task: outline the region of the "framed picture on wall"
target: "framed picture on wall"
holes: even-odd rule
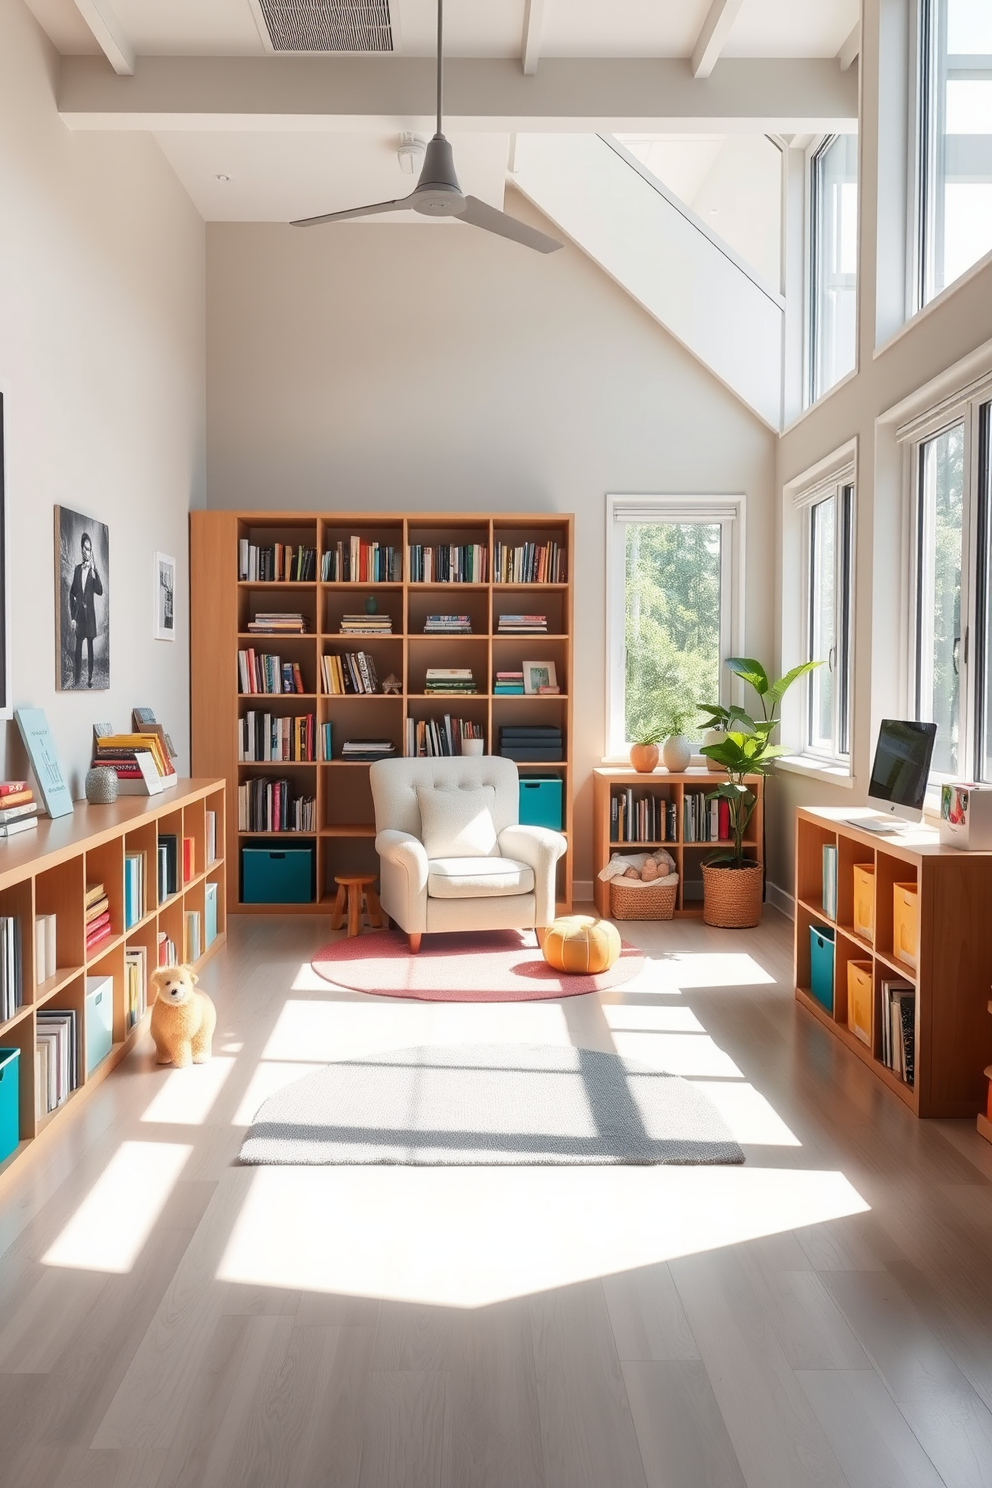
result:
[[[0,718],[12,718],[10,667],[10,624],[9,607],[10,601],[8,585],[4,439],[4,397],[0,390]]]
[[[173,557],[156,552],[154,558],[154,639],[175,641],[175,595],[176,561]]]
[[[110,687],[109,564],[109,529],[107,525],[65,507],[56,506],[55,512],[56,584],[56,628],[58,651],[56,663],[56,685],[59,690],[105,690]]]

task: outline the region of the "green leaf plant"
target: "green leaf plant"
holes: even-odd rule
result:
[[[766,775],[773,760],[789,752],[785,747],[772,744],[770,736],[780,721],[774,712],[790,686],[822,663],[813,661],[797,666],[776,681],[771,683],[764,667],[752,658],[728,658],[727,668],[754,690],[761,705],[761,717],[755,717],[739,706],[726,707],[716,704],[699,704],[700,711],[706,716],[705,728],[722,730],[726,736],[718,742],[704,747],[700,752],[727,771],[727,780],[707,795],[706,800],[722,799],[728,802],[733,849],[708,858],[706,863],[738,869],[746,867],[743,844],[757,798],[744,782],[747,775]]]

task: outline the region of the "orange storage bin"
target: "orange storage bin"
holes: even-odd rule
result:
[[[909,883],[894,883],[893,888],[893,953],[896,958],[915,970],[918,957],[919,925],[918,894],[916,881]]]
[[[848,983],[848,1027],[860,1040],[870,1046],[872,1037],[873,977],[873,966],[871,960],[849,960],[847,969]]]
[[[853,926],[856,933],[870,942],[874,941],[875,864],[854,864],[853,869]]]

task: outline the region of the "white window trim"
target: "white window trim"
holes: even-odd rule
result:
[[[817,303],[816,292],[818,242],[815,223],[814,168],[818,155],[839,136],[835,132],[815,135],[805,149],[804,188],[804,262],[803,269],[804,289],[802,393],[803,413],[808,412],[846,382],[858,374],[860,359],[860,327],[861,315],[860,270],[862,217],[860,187],[862,166],[861,155],[861,130],[858,130],[858,197],[855,296],[855,354],[853,367],[829,387],[815,390],[816,324]]]
[[[745,498],[743,494],[718,495],[664,494],[608,494],[606,500],[606,733],[605,761],[623,760],[629,753],[630,742],[616,738],[617,725],[624,717],[625,683],[625,543],[618,540],[619,530],[627,521],[720,523],[722,527],[721,558],[721,595],[728,594],[727,603],[721,602],[721,663],[729,656],[743,654],[744,610]],[[732,679],[721,664],[719,702],[729,702]]]
[[[792,753],[776,762],[786,769],[796,769],[808,777],[841,784],[852,783],[857,725],[854,682],[854,649],[856,640],[857,584],[858,440],[853,439],[786,483],[783,488],[782,529],[782,591],[781,670],[783,674],[805,661],[809,608],[809,508],[817,501],[849,485],[854,487],[854,528],[851,553],[853,590],[851,598],[850,633],[851,675],[849,697],[849,755],[836,756],[814,751],[807,744],[805,689],[798,684],[782,700],[781,739]]]

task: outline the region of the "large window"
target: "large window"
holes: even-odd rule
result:
[[[925,304],[992,249],[992,5],[989,0],[920,0],[920,124],[918,304]]]
[[[917,718],[938,724],[931,774],[935,780],[969,777],[992,780],[989,667],[992,656],[992,544],[990,540],[990,476],[989,453],[990,405],[987,390],[944,412],[939,425],[912,440],[915,505],[914,542],[914,631],[912,687]]]
[[[850,754],[854,512],[854,485],[845,479],[826,491],[818,491],[806,507],[806,644],[803,659],[822,662],[808,677],[804,752],[835,762],[848,761]]]
[[[632,741],[655,724],[669,732],[680,722],[691,733],[700,701],[720,699],[726,685],[722,664],[731,651],[734,629],[741,501],[732,498],[610,497],[608,503],[609,584],[608,589],[609,679],[608,753],[619,757]]]
[[[809,294],[807,380],[807,401],[812,403],[855,367],[858,229],[857,136],[831,136],[814,151],[810,161],[809,188]]]

